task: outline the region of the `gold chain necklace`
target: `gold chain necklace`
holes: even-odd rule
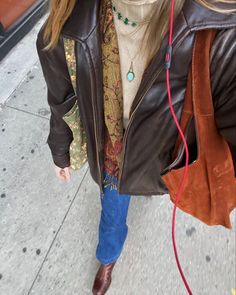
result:
[[[126,49],[130,59],[131,60],[130,65],[126,74],[126,77],[129,82],[132,82],[135,78],[135,74],[133,65],[134,63],[135,58],[139,55],[141,51],[140,52],[140,48],[138,48],[134,56],[131,56],[130,53],[129,49],[126,43],[124,41],[124,46]]]

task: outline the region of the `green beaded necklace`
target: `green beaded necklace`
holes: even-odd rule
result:
[[[121,12],[117,11],[117,9],[115,5],[112,5],[112,8],[114,12],[117,16],[118,19],[122,21],[124,21],[122,22],[126,25],[132,25],[130,26],[135,27],[137,26],[137,22],[129,20],[128,18],[123,16]]]

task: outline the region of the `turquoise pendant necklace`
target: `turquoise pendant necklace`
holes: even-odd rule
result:
[[[129,69],[126,75],[128,81],[131,82],[134,80],[135,76],[133,69],[133,63],[131,60],[131,64]]]
[[[137,23],[138,22],[132,21],[126,17],[123,17],[122,13],[118,11],[115,5],[112,6],[113,11],[116,15],[118,20],[120,20],[126,25],[131,25],[133,27],[137,27]],[[126,75],[127,80],[130,82],[132,82],[135,78],[135,74],[133,70],[133,62],[131,59],[131,63],[130,66]],[[128,47],[127,49],[128,53],[129,53]]]
[[[113,3],[112,8],[113,12],[116,16],[118,20],[122,21],[125,25],[130,25],[135,28],[134,32],[131,33],[133,34],[139,30],[142,26],[150,21],[150,19],[142,21],[142,22],[131,21],[128,17],[124,17],[122,13],[119,11],[118,10],[114,4]],[[133,58],[131,58],[128,47],[125,44],[125,46],[127,49],[127,51],[131,60],[130,66],[126,75],[127,80],[130,82],[132,82],[135,78],[135,74],[133,68],[133,61],[139,52],[139,50]]]

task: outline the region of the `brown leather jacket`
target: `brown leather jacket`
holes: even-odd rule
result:
[[[71,15],[63,27],[58,44],[53,51],[42,51],[44,44],[42,38],[43,26],[38,34],[37,43],[37,49],[48,90],[48,102],[51,108],[50,131],[47,141],[51,150],[54,162],[58,166],[63,168],[70,165],[69,152],[69,147],[72,140],[72,132],[62,118],[65,113],[69,111],[77,98],[83,124],[86,132],[88,144],[87,148],[88,160],[91,174],[95,182],[102,188],[103,155],[104,147],[104,116],[103,112],[102,71],[99,25],[99,11],[100,1],[88,0],[84,1],[78,1]],[[160,49],[145,71],[139,89],[131,107],[129,123],[124,136],[123,160],[118,185],[119,193],[135,195],[152,195],[163,194],[168,192],[160,176],[162,171],[170,164],[173,149],[178,133],[169,110],[165,78],[165,54],[167,46],[167,36],[163,41]],[[188,70],[191,63],[193,42],[195,37],[196,31],[211,28],[219,29],[211,51],[210,69],[212,92],[214,101],[215,117],[217,128],[222,135],[229,143],[234,161],[236,163],[236,66],[235,62],[236,50],[236,13],[228,15],[209,10],[192,0],[186,0],[183,7],[174,24],[173,53],[171,69],[171,85],[173,104],[180,119],[186,87]],[[75,96],[68,72],[62,38],[63,36],[74,39],[76,46],[77,81],[78,97]],[[195,139],[194,125],[190,132]]]

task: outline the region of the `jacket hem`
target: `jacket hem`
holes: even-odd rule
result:
[[[157,196],[169,194],[169,192],[160,192],[156,191],[146,192],[134,192],[124,191],[120,192],[118,191],[119,194],[123,194],[135,196]]]

